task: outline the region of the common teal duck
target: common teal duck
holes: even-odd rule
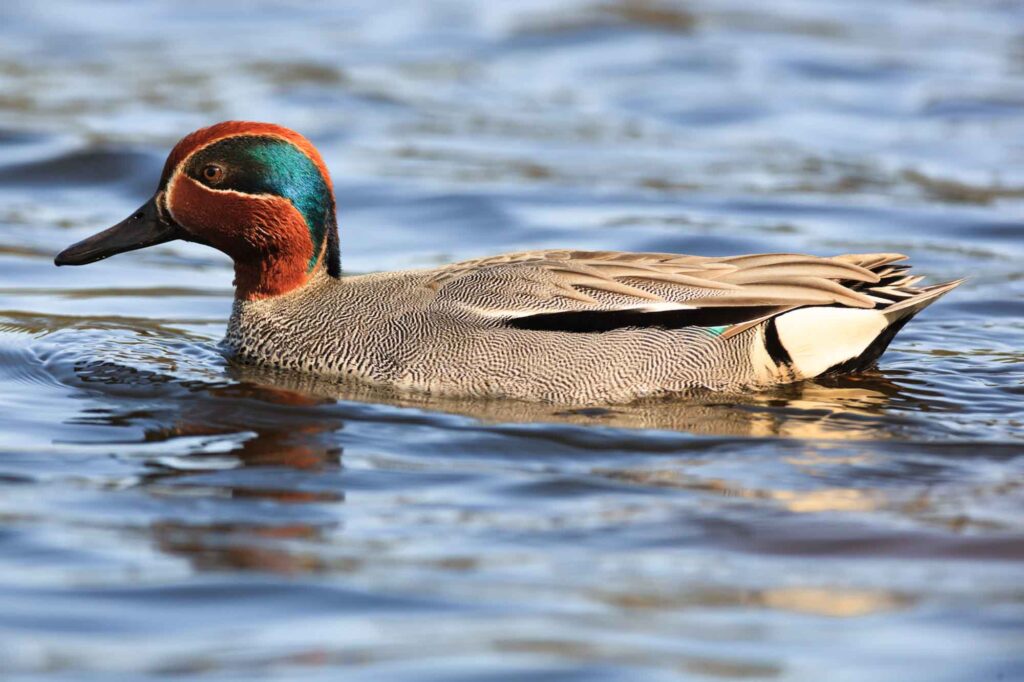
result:
[[[274,124],[228,121],[195,131],[179,141],[167,158],[156,194],[125,221],[65,249],[54,259],[57,265],[84,265],[116,254],[178,239],[210,245],[234,259],[236,296],[223,346],[234,361],[426,392],[580,404],[611,403],[704,390],[734,391],[764,388],[829,374],[859,371],[873,364],[905,322],[961,282],[920,287],[899,253],[876,253],[823,257],[784,253],[715,258],[664,253],[558,250],[518,252],[457,263],[434,269],[342,276],[333,189],[329,173],[318,151],[301,134]]]

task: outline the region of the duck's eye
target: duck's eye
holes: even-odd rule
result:
[[[203,167],[201,171],[202,177],[209,182],[215,183],[221,180],[224,175],[224,169],[220,166],[214,164],[210,164]]]

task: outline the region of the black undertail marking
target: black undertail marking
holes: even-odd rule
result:
[[[771,358],[778,367],[793,367],[793,361],[791,356],[782,343],[778,333],[775,317],[767,321],[764,330],[765,348]]]

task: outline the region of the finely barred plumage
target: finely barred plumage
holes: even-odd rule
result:
[[[828,373],[855,371],[873,363],[907,320],[960,282],[917,289],[899,254],[858,254],[825,258],[796,254],[760,254],[722,258],[617,252],[545,251],[506,254],[427,270],[340,277],[334,201],[327,169],[313,147],[295,132],[270,124],[225,122],[184,137],[170,155],[156,196],[127,221],[63,251],[57,264],[85,264],[117,253],[177,238],[208,244],[229,254],[235,261],[237,290],[224,348],[239,362],[437,394],[496,397],[575,404],[613,403],[701,390],[732,391],[788,383]]]
[[[671,304],[733,307],[741,311],[768,306],[782,310],[809,305],[846,305],[872,311],[886,292],[928,303],[943,292],[938,290],[893,289],[890,275],[883,285],[877,273],[859,264],[866,264],[883,272],[898,256],[887,254],[822,259],[792,254],[716,259],[668,255],[549,251],[508,255],[453,265],[437,270],[386,273],[338,279],[320,276],[302,289],[284,296],[258,301],[236,301],[225,344],[243,362],[451,395],[502,397],[565,403],[611,403],[702,389],[727,390],[769,386],[805,378],[784,354],[771,353],[769,339],[774,323],[771,317],[732,334],[708,327],[627,326],[595,332],[521,328],[508,321],[555,312],[597,311],[610,317],[632,309],[648,316],[673,310]]]

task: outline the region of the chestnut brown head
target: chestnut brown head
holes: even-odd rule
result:
[[[83,265],[120,253],[178,239],[210,245],[232,257],[235,265],[236,297],[249,300],[281,295],[305,284],[319,268],[332,277],[341,276],[333,188],[324,161],[309,141],[290,129],[267,123],[228,121],[198,130],[183,138],[170,152],[156,194],[125,221],[65,249],[54,259],[57,265]]]

